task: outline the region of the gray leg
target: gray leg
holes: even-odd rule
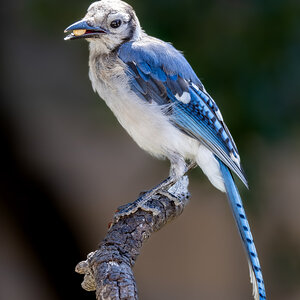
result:
[[[181,201],[166,189],[161,189],[158,193],[167,197],[171,200],[172,200],[175,205],[177,206],[181,204]],[[186,167],[185,165],[185,170],[183,175],[178,178],[179,177],[175,177],[178,179],[174,182],[174,184],[184,175],[190,170],[196,167],[197,165],[198,164],[194,162],[190,162]],[[177,174],[174,171],[174,170],[176,167],[176,166],[172,168],[171,166],[170,173],[171,174]]]
[[[177,182],[179,178],[189,171],[189,170],[194,168],[197,165],[193,162],[186,167],[184,173],[180,177],[173,175],[170,176],[152,189],[146,192],[142,195],[135,201],[131,203],[121,206],[115,214],[114,218],[116,222],[122,217],[135,213],[138,209],[142,209],[142,210],[151,212],[155,215],[159,214],[159,210],[147,203],[155,194],[160,194],[164,195],[173,200],[175,205],[179,204],[177,198],[168,192],[168,189]],[[170,172],[172,174],[172,167]]]

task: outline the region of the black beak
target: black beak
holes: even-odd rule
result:
[[[86,22],[88,21],[83,21],[81,20],[71,25],[64,30],[65,33],[72,31],[72,33],[71,33],[64,38],[64,40],[70,40],[82,38],[88,38],[99,37],[100,34],[105,34],[109,32],[105,29],[99,26],[95,27],[91,26]]]

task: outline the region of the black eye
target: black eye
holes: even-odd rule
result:
[[[110,25],[112,28],[118,28],[122,23],[123,22],[119,19],[115,19],[117,20],[113,20]]]

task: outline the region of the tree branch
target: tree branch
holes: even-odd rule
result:
[[[184,176],[183,178],[171,187],[166,195],[155,194],[147,203],[156,208],[160,212],[156,215],[139,209],[133,214],[123,217],[111,225],[106,236],[99,246],[99,249],[89,254],[86,261],[79,262],[76,268],[76,272],[85,275],[81,286],[88,291],[96,291],[96,299],[101,300],[134,300],[138,299],[137,288],[132,269],[136,260],[145,241],[150,237],[152,233],[161,229],[165,224],[181,214],[189,199],[188,184],[188,177]]]

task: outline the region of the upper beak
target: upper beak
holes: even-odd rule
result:
[[[69,40],[81,38],[97,37],[100,34],[104,34],[109,32],[105,29],[99,26],[95,27],[94,26],[90,26],[86,21],[81,20],[71,25],[64,30],[65,33],[72,31],[72,33],[71,33],[64,38],[64,40]]]

